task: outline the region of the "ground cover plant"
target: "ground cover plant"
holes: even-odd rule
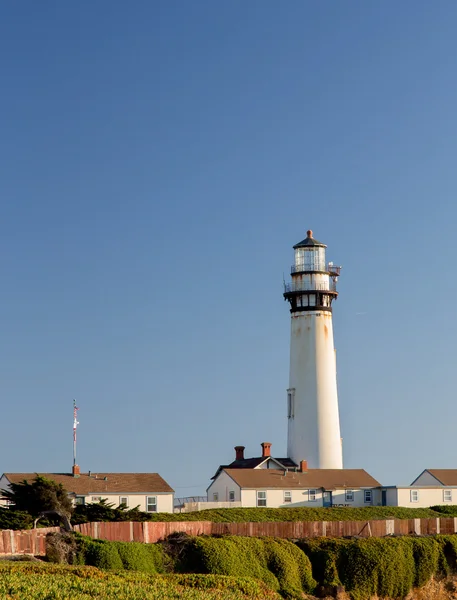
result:
[[[118,573],[101,571],[95,568],[82,566],[75,567],[42,563],[6,562],[0,561],[0,597],[12,600],[65,600],[69,598],[76,600],[149,600],[177,599],[188,600],[280,600],[280,596],[265,586],[262,582],[240,577],[229,577],[209,575],[153,575],[124,571]]]

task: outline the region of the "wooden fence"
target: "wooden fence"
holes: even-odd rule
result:
[[[52,532],[60,531],[60,527],[50,527],[48,528],[41,528],[29,530],[16,531],[10,530],[0,530],[0,555],[28,554],[35,555],[45,555],[45,540],[47,533]]]
[[[233,535],[254,537],[269,536],[290,539],[297,539],[311,537],[342,537],[346,536],[375,537],[382,537],[388,535],[433,535],[438,533],[447,534],[457,533],[457,518],[429,518],[402,520],[396,519],[360,521],[280,522],[220,523],[215,523],[207,521],[174,522],[147,522],[89,523],[75,526],[75,530],[94,538],[123,541],[137,541],[147,543],[153,543],[173,533],[184,532],[190,535]]]
[[[372,537],[382,537],[388,535],[420,535],[453,534],[457,533],[457,518],[394,519],[363,521],[276,522],[224,523],[215,523],[207,521],[174,522],[97,522],[75,525],[74,530],[90,537],[115,541],[154,543],[173,533],[184,532],[192,536],[205,535],[233,535],[253,537],[269,536],[290,539],[298,539],[312,537],[343,537],[347,536]],[[0,554],[25,554],[44,555],[46,533],[60,530],[56,527],[32,530],[18,531],[4,530],[0,532]]]

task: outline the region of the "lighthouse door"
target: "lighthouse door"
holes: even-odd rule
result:
[[[331,507],[332,505],[332,492],[330,491],[324,491],[323,494],[323,506],[326,507]]]

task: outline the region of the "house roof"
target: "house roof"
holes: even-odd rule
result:
[[[305,472],[298,472],[269,469],[230,469],[223,469],[241,488],[268,488],[291,489],[296,488],[315,489],[322,488],[326,490],[343,489],[350,489],[378,487],[382,485],[371,476],[364,469],[310,469]]]
[[[216,478],[222,470],[233,469],[254,469],[262,464],[267,461],[272,461],[281,465],[286,468],[292,468],[292,469],[297,467],[296,463],[289,458],[276,458],[271,456],[267,457],[262,456],[262,457],[247,458],[239,460],[234,461],[228,465],[220,465],[217,470],[216,474],[212,478],[212,480]]]
[[[457,469],[426,469],[426,472],[430,473],[434,477],[441,483],[446,486],[457,486]]]
[[[32,481],[38,475],[62,484],[68,492],[78,495],[84,495],[110,493],[138,493],[142,492],[151,493],[167,492],[171,493],[174,491],[158,473],[98,473],[94,474],[82,473],[79,477],[75,477],[71,474],[67,473],[3,473],[10,483],[19,483],[25,481]]]

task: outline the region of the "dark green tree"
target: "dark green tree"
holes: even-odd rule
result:
[[[37,520],[43,517],[51,518],[56,517],[64,523],[66,529],[70,528],[70,519],[73,509],[72,501],[63,485],[43,477],[37,474],[34,481],[30,482],[26,480],[19,483],[13,483],[9,485],[11,489],[7,491],[3,491],[3,496],[12,502],[15,510],[26,512]]]

